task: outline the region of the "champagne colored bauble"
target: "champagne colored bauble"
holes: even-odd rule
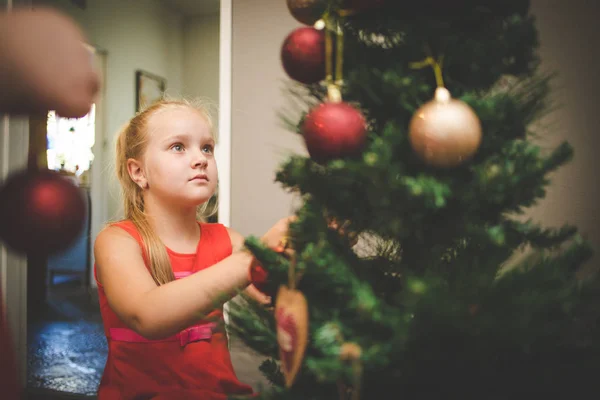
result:
[[[481,123],[474,111],[465,103],[456,99],[452,99],[447,89],[438,87],[435,94],[435,98],[418,109],[412,118],[409,127],[409,136],[412,147],[418,156],[427,164],[436,167],[447,168],[457,166],[471,158],[476,152],[480,145],[482,137]]]

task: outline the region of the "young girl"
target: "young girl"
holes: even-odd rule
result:
[[[197,209],[206,204],[216,190],[218,178],[214,154],[215,141],[210,116],[204,109],[179,101],[162,101],[137,114],[120,133],[117,144],[117,173],[123,191],[125,220],[110,225],[98,235],[94,248],[96,262],[95,270],[102,316],[109,349],[107,362],[98,392],[98,399],[226,399],[227,395],[252,394],[252,388],[239,382],[233,370],[222,322],[222,303],[245,287],[250,295],[266,304],[269,300],[249,284],[249,269],[254,259],[243,247],[244,237],[220,224],[208,224],[197,221]],[[286,235],[289,219],[278,221],[264,236],[263,240],[267,246],[276,247]]]

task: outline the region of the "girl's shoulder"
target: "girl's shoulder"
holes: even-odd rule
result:
[[[110,222],[101,230],[96,239],[96,242],[101,241],[118,241],[123,239],[127,239],[131,240],[131,238],[135,239],[139,244],[141,241],[141,237],[135,225],[132,221],[128,220],[119,220],[121,221]]]
[[[107,224],[98,234],[94,242],[94,253],[98,256],[102,254],[110,254],[114,252],[125,252],[132,251],[137,253],[140,249],[141,238],[136,229],[134,224],[130,221],[119,221],[117,222]]]
[[[106,228],[116,227],[120,228],[124,230],[133,230],[137,231],[137,229],[135,225],[131,220],[127,219],[122,220],[110,222],[107,224]]]

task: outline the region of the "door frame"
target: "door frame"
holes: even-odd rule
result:
[[[215,157],[218,165],[219,173],[218,212],[218,222],[230,227],[231,219],[230,213],[231,209],[231,122],[232,70],[231,66],[232,62],[232,0],[220,0],[219,65],[219,131],[218,144],[215,150]]]
[[[91,287],[95,288],[96,284],[93,267],[95,261],[93,251],[93,242],[108,220],[108,199],[109,185],[104,166],[106,157],[109,157],[109,140],[106,134],[106,89],[104,85],[101,88],[95,103],[95,135],[94,144],[92,151],[94,158],[90,171],[90,208],[91,212],[90,219],[88,262],[86,269]],[[89,49],[94,53],[94,60],[102,82],[106,82],[106,77],[108,52],[99,46],[92,44]]]
[[[219,130],[218,143],[215,149],[215,156],[219,172],[218,197],[218,222],[230,228],[231,220],[231,149],[232,135],[231,131],[232,83],[232,32],[233,28],[232,21],[232,0],[220,0],[219,47]],[[224,320],[225,324],[229,325],[229,304],[225,303],[223,307]]]

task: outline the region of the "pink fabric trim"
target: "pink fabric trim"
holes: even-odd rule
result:
[[[183,347],[190,343],[198,341],[210,339],[212,336],[213,330],[216,326],[215,322],[205,324],[195,325],[182,331],[176,335],[163,339],[153,340],[147,339],[132,330],[125,328],[110,328],[110,336],[112,340],[117,341],[135,343],[171,342],[179,342],[182,347]]]
[[[174,275],[176,279],[180,279],[188,276],[192,274],[192,272],[187,271],[183,271],[181,272],[174,272]]]

